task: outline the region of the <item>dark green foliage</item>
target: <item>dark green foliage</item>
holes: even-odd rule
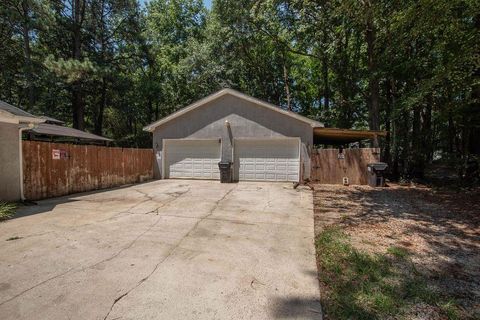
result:
[[[363,129],[367,128],[387,130],[391,135],[382,143],[384,160],[389,162],[393,177],[422,178],[431,161],[444,159],[458,168],[459,176],[480,150],[476,137],[480,134],[480,8],[477,0],[423,0],[419,1],[349,0],[316,1],[310,0],[215,0],[209,12],[200,0],[152,0],[147,4],[133,0],[72,0],[81,10],[75,14],[70,3],[62,0],[7,0],[0,8],[0,98],[30,111],[55,117],[77,127],[113,138],[121,145],[141,145],[143,126],[223,87],[231,87],[323,122],[328,126]]]

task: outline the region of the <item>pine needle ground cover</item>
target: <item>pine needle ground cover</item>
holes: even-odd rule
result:
[[[480,261],[479,242],[480,236],[477,198],[478,194],[474,192],[462,196],[462,201],[458,202],[459,194],[454,195],[439,193],[427,188],[415,188],[396,186],[384,189],[376,189],[360,186],[349,187],[317,185],[314,196],[317,261],[320,285],[320,297],[326,319],[480,319],[479,279]]]
[[[384,254],[371,254],[356,249],[350,244],[348,236],[339,228],[327,228],[316,238],[316,245],[318,254],[319,278],[323,285],[322,302],[329,318],[334,319],[384,319],[388,318],[411,319],[412,311],[418,313],[415,309],[430,309],[429,313],[448,319],[458,319],[458,311],[454,302],[444,298],[427,285],[422,276],[417,272],[409,260],[408,253],[400,248],[392,247]]]

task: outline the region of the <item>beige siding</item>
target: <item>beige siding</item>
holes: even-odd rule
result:
[[[0,200],[7,201],[15,201],[20,200],[21,194],[20,185],[19,138],[19,133],[18,124],[0,122]]]
[[[289,116],[261,106],[256,105],[252,102],[230,95],[226,95],[195,109],[156,128],[153,134],[153,145],[156,156],[155,177],[161,178],[161,163],[163,139],[222,139],[222,160],[233,161],[233,139],[250,138],[269,138],[290,137],[301,138],[301,158],[304,177],[310,177],[310,158],[308,152],[312,145],[313,139],[313,131],[311,125]],[[224,124],[228,120],[230,128]]]

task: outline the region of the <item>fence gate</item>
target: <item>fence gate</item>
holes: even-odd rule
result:
[[[357,149],[343,149],[341,153],[339,149],[313,149],[311,156],[311,179],[316,182],[326,184],[343,184],[343,178],[347,176],[349,184],[358,185],[362,185],[367,184],[368,180],[367,171],[367,164],[380,161],[380,148],[359,148]]]

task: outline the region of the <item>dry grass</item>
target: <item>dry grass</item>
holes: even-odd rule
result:
[[[416,279],[414,283],[422,283],[427,290],[423,292],[433,292],[436,300],[427,299],[430,294],[422,295],[425,299],[406,299],[402,306],[388,307],[394,313],[383,311],[377,314],[394,318],[417,319],[455,318],[456,314],[461,319],[480,317],[480,231],[480,194],[479,190],[458,192],[447,191],[437,192],[425,187],[405,187],[394,185],[384,189],[374,189],[362,186],[354,186],[348,187],[338,186],[316,185],[315,190],[315,226],[317,238],[322,237],[324,232],[333,226],[342,230],[353,250],[369,257],[383,257],[390,261],[392,257],[396,262],[390,271],[395,274],[400,270],[404,271],[403,280]],[[328,294],[333,285],[323,282],[323,293]],[[319,262],[320,278],[325,267]],[[319,248],[319,261],[322,253]],[[328,313],[328,301],[325,307]],[[352,317],[358,319],[362,316]]]

